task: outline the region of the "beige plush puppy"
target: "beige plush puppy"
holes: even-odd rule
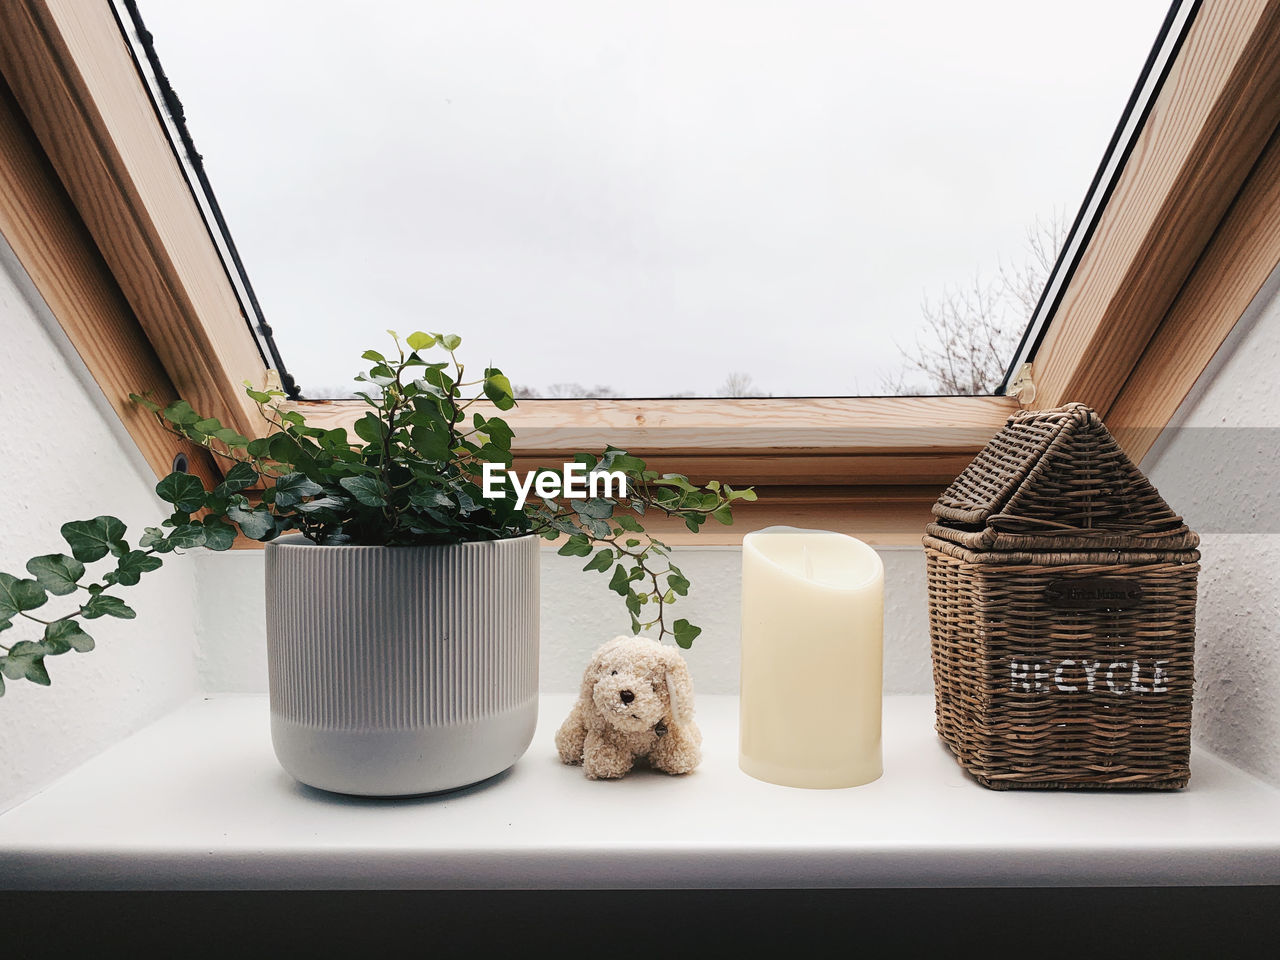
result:
[[[620,636],[602,645],[593,656],[584,673],[580,696],[555,736],[556,746],[563,763],[582,764],[589,779],[616,778],[626,775],[637,759],[647,758],[650,767],[672,774],[690,773],[700,762],[701,733],[693,722],[693,686],[686,663],[675,649],[647,638]]]

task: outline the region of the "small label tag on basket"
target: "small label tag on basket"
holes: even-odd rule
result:
[[[1048,602],[1065,609],[1112,610],[1129,609],[1139,604],[1143,596],[1143,590],[1138,582],[1128,579],[1112,577],[1087,577],[1075,579],[1067,579],[1051,582],[1045,589],[1045,597]]]

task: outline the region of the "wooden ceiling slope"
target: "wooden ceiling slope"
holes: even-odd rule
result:
[[[1171,69],[1034,359],[1035,406],[1049,407],[1080,400],[1096,408],[1111,425],[1130,427],[1131,452],[1140,456],[1150,446],[1150,432],[1166,425],[1158,411],[1175,409],[1205,365],[1169,364],[1204,314],[1187,315],[1157,337],[1198,262],[1204,270],[1223,222],[1280,121],[1280,0],[1205,0]],[[1240,297],[1220,302],[1214,298],[1239,290],[1207,276],[1198,281],[1198,304],[1231,313]],[[1219,266],[1234,257],[1219,240],[1215,257]],[[1255,242],[1237,226],[1235,237],[1249,246]]]
[[[245,396],[242,381],[263,385],[267,369],[246,323],[230,281],[107,0],[6,0],[0,4],[0,70],[174,386],[198,411],[250,436],[261,434],[263,425],[253,403]],[[91,349],[68,330],[82,356]]]
[[[79,217],[5,83],[0,78],[0,230],[54,316],[58,318],[109,401],[134,438],[146,460],[159,477],[169,472],[176,452],[187,452],[192,471],[210,485],[220,477],[206,451],[167,433],[148,412],[128,401],[129,392],[149,392],[162,404],[179,398],[174,386]]]
[[[1127,377],[1106,418],[1110,429],[1132,457],[1140,460],[1148,451],[1262,286],[1280,262],[1280,133],[1275,134],[1196,267],[1152,337],[1131,374]]]

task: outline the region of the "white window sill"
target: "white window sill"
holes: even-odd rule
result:
[[[1280,793],[1200,749],[1193,752],[1191,785],[1181,792],[992,792],[969,781],[934,735],[929,697],[891,697],[884,703],[885,776],[874,784],[835,792],[789,789],[755,781],[737,769],[737,698],[700,696],[697,714],[705,736],[703,766],[683,779],[640,770],[617,782],[591,782],[556,758],[551,739],[573,698],[546,694],[534,744],[513,770],[478,787],[434,798],[378,802],[338,797],[299,786],[278,767],[271,750],[266,699],[228,696],[196,701],[103,753],[30,800],[0,816],[0,889],[459,888],[879,887],[1280,884]]]

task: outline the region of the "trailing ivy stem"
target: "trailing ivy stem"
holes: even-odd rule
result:
[[[664,620],[664,611],[665,601],[661,592],[657,573],[649,572],[652,580],[657,607],[657,616],[655,620],[650,622],[649,626],[656,622],[659,626],[658,640],[660,641],[667,633]]]
[[[461,419],[463,408],[459,407],[455,398],[461,398],[460,387],[463,375],[464,366],[458,361],[454,352],[450,350],[450,357],[454,364],[456,374],[448,392],[447,398],[451,411],[449,424],[450,442],[450,449],[454,448],[462,439],[457,430],[457,425]]]
[[[382,483],[390,493],[391,488],[390,475],[392,440],[395,430],[395,416],[398,409],[403,387],[401,379],[404,369],[404,352],[397,339],[397,346],[400,352],[400,363],[395,370],[394,387],[389,405],[385,409],[385,415],[382,420],[384,439],[381,461],[379,471]],[[389,527],[394,528],[396,519],[396,511],[389,498],[383,509],[383,515]]]

